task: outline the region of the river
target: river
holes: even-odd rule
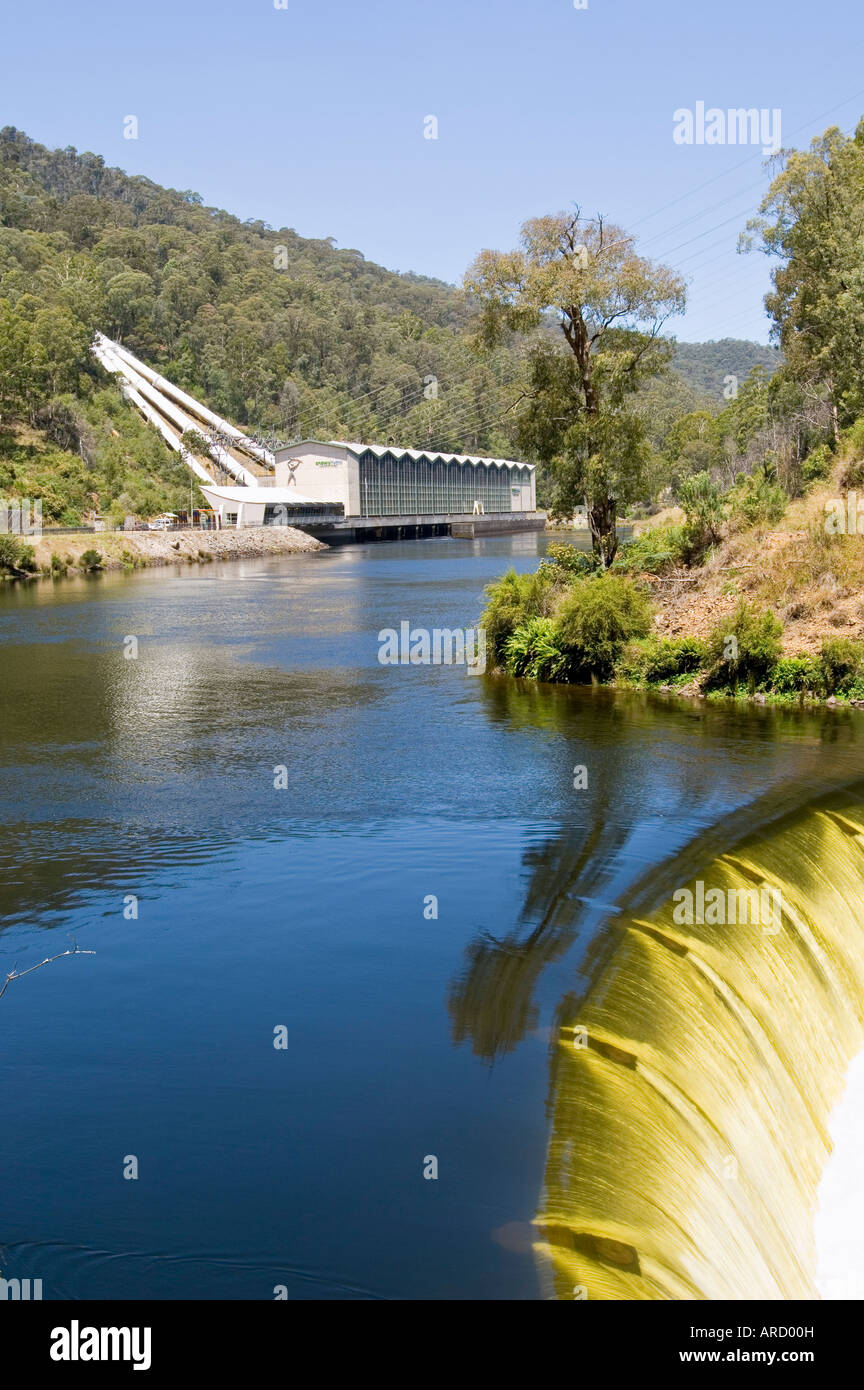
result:
[[[482,588],[508,566],[535,568],[545,540],[535,536],[345,547],[311,555],[8,587],[0,595],[2,845],[0,975],[76,945],[83,951],[11,982],[1,1000],[0,1273],[43,1280],[44,1298],[567,1299],[580,1283],[598,1297],[811,1296],[813,1195],[826,1157],[818,1141],[862,1032],[842,905],[857,912],[857,860],[830,904],[818,900],[819,825],[853,842],[864,723],[854,710],[793,711],[688,702],[603,690],[533,687],[458,667],[379,665],[379,629],[468,627],[482,611]],[[730,938],[706,944],[699,993],[662,915],[670,890],[741,841],[782,861],[798,916],[825,912],[810,995],[791,951],[769,969]],[[806,1081],[785,1031],[796,1028],[811,1028],[828,1001],[839,1038]],[[702,1133],[696,1124],[739,1063],[713,1064],[718,1036],[753,1055]],[[624,1052],[578,1053],[560,1038],[584,1017],[590,1032],[629,1039]],[[800,1209],[800,1249],[758,1191],[760,1173]],[[704,1174],[730,1149],[744,1170],[734,1191]],[[784,1008],[753,1023],[748,981]],[[756,1128],[749,1156],[731,1117],[742,1098]],[[814,1157],[797,1187],[785,1174],[804,1144]],[[785,1109],[799,1128],[780,1146],[772,1129]],[[702,1089],[660,1064],[665,1045]],[[732,1221],[750,1236],[722,1250]]]

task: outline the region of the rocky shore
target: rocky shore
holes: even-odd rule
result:
[[[263,526],[229,530],[160,532],[154,531],[107,532],[88,534],[46,534],[32,540],[39,573],[51,569],[52,555],[71,570],[79,567],[82,555],[88,551],[98,551],[104,569],[136,568],[181,563],[195,563],[322,551],[327,548],[324,543],[300,530],[290,527]]]

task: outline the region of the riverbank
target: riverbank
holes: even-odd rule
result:
[[[492,666],[511,675],[550,683],[597,684],[714,700],[734,698],[764,704],[864,705],[864,542],[857,526],[847,519],[855,512],[857,479],[864,462],[847,451],[834,461],[831,476],[791,502],[764,480],[740,484],[725,499],[711,497],[707,474],[703,488],[713,513],[700,498],[688,513],[666,514],[640,528],[635,541],[621,544],[611,569],[601,572],[593,555],[578,545],[550,541],[547,558],[533,576],[506,575],[488,590],[489,603],[483,619]]]
[[[152,531],[109,532],[86,534],[45,534],[31,539],[23,538],[33,549],[36,569],[25,575],[17,574],[13,578],[62,577],[64,573],[96,568],[111,570],[144,568],[181,563],[202,564],[218,561],[318,552],[328,549],[324,543],[293,527],[264,526],[229,530],[161,532]],[[92,561],[93,551],[100,557],[98,565]]]

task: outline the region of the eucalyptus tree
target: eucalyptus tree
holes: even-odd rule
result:
[[[604,566],[610,565],[617,549],[616,523],[620,508],[639,497],[651,451],[635,398],[641,384],[663,370],[673,355],[673,344],[660,333],[669,317],[684,310],[684,282],[670,269],[637,255],[634,238],[602,218],[584,219],[578,210],[526,220],[522,227],[519,248],[509,252],[483,250],[465,275],[465,289],[478,311],[477,341],[489,349],[515,333],[529,334],[527,388],[516,407],[518,443],[550,468],[555,482],[554,510],[563,513],[585,503],[595,551]]]
[[[742,243],[747,248],[758,233],[763,252],[780,260],[772,274],[773,288],[764,301],[774,323],[774,334],[784,354],[783,377],[803,387],[812,397],[825,392],[833,410],[835,434],[864,410],[864,271],[860,249],[864,222],[864,118],[850,138],[834,126],[812,141],[808,151],[785,150],[758,217],[750,221]]]

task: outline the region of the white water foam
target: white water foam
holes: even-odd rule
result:
[[[822,1298],[830,1300],[864,1300],[864,1050],[853,1061],[848,1071],[846,1088],[832,1113],[829,1125],[833,1150],[820,1182],[815,1227],[817,1254],[817,1287]]]

